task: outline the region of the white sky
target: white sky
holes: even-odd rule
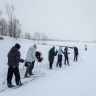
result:
[[[15,14],[17,18],[18,19],[19,19],[22,25],[22,28],[23,32],[29,31],[33,36],[33,33],[37,31],[42,32],[43,32],[50,38],[56,39],[71,40],[86,40],[90,41],[92,40],[96,40],[96,0],[0,0],[0,9],[3,10],[4,10],[6,4],[12,5],[12,3],[15,7]],[[7,20],[7,17],[6,18]]]

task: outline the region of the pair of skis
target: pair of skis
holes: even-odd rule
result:
[[[19,88],[27,83],[32,81],[39,77],[43,77],[45,75],[45,71],[44,73],[39,72],[41,73],[37,74],[36,74],[29,77],[27,77],[32,79],[28,80],[27,80],[21,83],[23,84],[20,86],[15,85],[9,89],[15,89]],[[0,90],[0,93],[8,89],[8,87],[2,90]],[[20,79],[26,79],[24,77]]]

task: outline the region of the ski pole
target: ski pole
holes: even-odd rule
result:
[[[80,56],[79,54],[79,58],[82,60]]]
[[[23,66],[23,70],[22,68],[21,76],[22,76],[24,68],[24,64]]]
[[[42,62],[41,61],[39,72],[42,72],[40,71]]]
[[[37,61],[37,65],[36,74],[37,74],[38,67],[38,63]]]
[[[47,67],[49,63],[47,63],[46,69]]]
[[[6,76],[3,82],[4,85],[5,83],[7,79],[7,78]]]

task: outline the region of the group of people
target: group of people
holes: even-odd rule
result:
[[[12,47],[7,56],[8,56],[8,64],[9,68],[8,66],[7,81],[7,86],[10,88],[14,86],[13,84],[12,86],[12,81],[13,73],[15,75],[15,79],[16,85],[21,86],[22,84],[20,78],[19,66],[19,62],[24,63],[27,68],[26,67],[25,78],[26,78],[30,76],[35,74],[32,74],[32,70],[34,67],[34,65],[35,61],[40,62],[43,60],[42,53],[37,51],[36,52],[37,47],[36,44],[35,44],[28,49],[26,57],[26,60],[20,58],[21,56],[20,51],[19,50],[21,46],[17,43],[18,44],[14,44],[16,45]]]
[[[64,59],[64,63],[66,66],[66,61],[69,66],[69,61],[68,54],[71,54],[69,53],[68,52],[68,47],[65,47],[64,50],[65,51],[63,51],[61,46],[60,46],[58,51],[56,49],[56,53],[55,50],[55,46],[53,46],[49,51],[49,59],[48,57],[49,61],[49,68],[52,69],[52,67],[54,60],[54,56],[56,56],[58,52],[58,55],[58,60],[56,66],[58,67],[59,64],[59,67],[62,67],[62,56],[64,53],[65,61]],[[78,48],[77,47],[73,47],[74,49],[74,61],[77,61],[78,57]]]
[[[43,62],[41,61],[43,60],[42,53],[37,51],[36,52],[37,46],[35,43],[33,46],[29,47],[28,52],[27,50],[26,58],[25,60],[20,58],[21,56],[20,52],[19,50],[21,46],[17,43],[18,44],[14,44],[16,45],[12,47],[7,56],[8,56],[8,64],[9,68],[8,66],[7,80],[7,84],[9,88],[13,87],[15,85],[12,85],[12,80],[13,74],[15,75],[15,79],[16,85],[21,86],[22,84],[20,78],[19,66],[19,62],[24,63],[27,68],[26,69],[25,76],[24,74],[25,78],[26,78],[32,75],[34,75],[32,72],[33,67],[34,69],[34,65],[35,61],[39,62]],[[53,46],[49,51],[48,56],[49,64],[49,68],[52,69],[52,67],[54,60],[54,55],[55,57],[58,53],[58,60],[56,66],[58,67],[59,64],[59,67],[62,67],[62,56],[64,53],[65,60],[64,64],[66,65],[66,60],[68,65],[69,65],[69,63],[68,54],[71,54],[69,53],[68,52],[68,47],[65,47],[64,51],[63,51],[61,46],[60,46],[58,51],[56,50],[55,52],[55,46]],[[74,47],[74,61],[77,61],[78,53],[78,48],[76,47]]]

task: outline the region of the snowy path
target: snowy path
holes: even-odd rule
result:
[[[95,43],[88,43],[88,51],[85,51],[84,48],[84,43],[80,42],[81,43],[73,42],[53,42],[53,43],[53,44],[64,45],[72,46],[74,45],[78,47],[79,49],[80,56],[82,59],[81,61],[79,57],[77,58],[79,58],[78,62],[74,62],[73,60],[74,52],[72,49],[68,49],[71,54],[69,55],[70,65],[71,66],[64,66],[64,58],[63,61],[63,67],[61,68],[56,68],[56,64],[57,58],[56,56],[54,61],[53,68],[54,69],[50,70],[47,68],[50,67],[46,64],[48,64],[48,53],[49,49],[53,46],[48,45],[46,46],[42,45],[38,45],[37,44],[38,48],[37,50],[42,52],[44,57],[44,59],[41,67],[41,71],[46,73],[44,77],[39,78],[31,82],[30,82],[19,88],[14,90],[8,89],[0,94],[0,96],[21,96],[21,95],[24,96],[96,96],[96,66],[95,62],[96,54],[96,47]],[[8,69],[7,62],[7,54],[10,49],[15,43],[19,42],[21,45],[22,46],[20,50],[22,58],[25,58],[26,54],[27,51],[30,46],[34,44],[34,42],[30,40],[26,40],[20,39],[17,40],[9,38],[5,38],[5,42],[4,43],[0,42],[0,65],[0,90],[4,88],[6,88],[6,84],[2,86],[2,82],[6,76],[7,72],[7,67]],[[20,64],[20,69],[21,75],[22,77],[22,72],[23,64]],[[33,71],[36,72],[37,64],[35,64],[35,67]],[[26,67],[24,68],[23,73],[24,75]],[[39,65],[38,63],[38,71],[39,69],[40,63]],[[13,80],[12,79],[14,85],[15,83],[13,78]],[[56,49],[58,49],[58,48],[56,45]],[[51,44],[52,42],[50,42],[48,43]]]
[[[7,93],[7,96],[13,96],[14,93],[18,94],[18,96],[21,96],[22,93],[22,96],[28,96],[26,95],[31,96],[31,95],[36,96],[96,96],[96,74],[95,76],[96,70],[96,66],[95,62],[96,54],[96,48],[93,48],[93,49],[87,52],[86,53],[82,61],[78,62],[76,62],[72,63],[69,67],[67,66],[64,68],[59,69],[59,72],[58,69],[54,69],[50,71],[46,68],[47,72],[46,70],[47,73],[45,77],[37,79],[36,81],[31,82],[27,84],[26,85],[26,86],[19,88],[15,90],[8,90],[0,94],[0,96],[6,96]],[[49,77],[48,75],[49,73]]]

